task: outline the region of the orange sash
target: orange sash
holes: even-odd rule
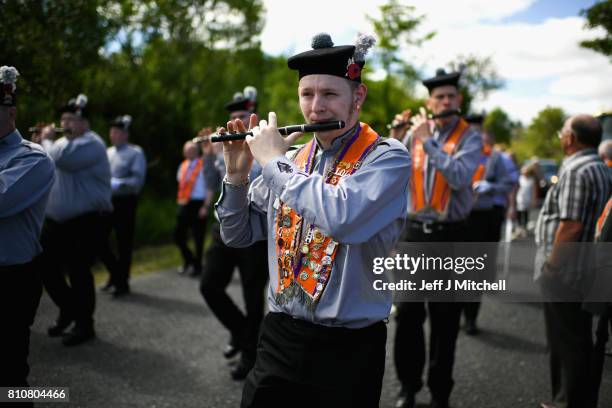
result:
[[[433,187],[429,202],[426,198],[425,172],[424,169],[427,157],[421,140],[415,137],[412,142],[412,153],[413,161],[412,166],[411,189],[411,197],[412,213],[432,213],[436,215],[438,219],[445,219],[449,207],[451,189],[444,177],[439,171],[435,171]],[[454,154],[465,132],[470,126],[464,119],[460,118],[455,128],[451,133],[444,144],[442,150],[449,155]]]
[[[184,205],[188,203],[190,199],[192,190],[195,183],[202,168],[203,164],[203,159],[197,159],[196,165],[192,171],[188,175],[189,160],[185,160],[182,162],[180,170],[179,185],[177,200],[178,204]]]
[[[612,168],[612,159],[607,159],[606,162],[607,166],[611,168]]]
[[[312,224],[305,225],[303,218],[286,204],[280,202],[276,215],[276,244],[279,278],[275,296],[277,304],[283,304],[295,297],[309,308],[314,309],[329,281],[339,244],[331,237],[327,236]],[[331,168],[325,176],[325,183],[335,186],[345,177],[349,176],[359,169],[365,158],[378,144],[381,137],[366,124],[360,123],[354,134],[347,137],[340,148]],[[313,171],[313,166],[317,151],[317,145],[314,138],[296,153],[293,160],[301,170],[309,174]]]
[[[607,203],[600,217],[597,222],[596,227],[595,237],[598,239],[601,235],[605,221],[610,215],[612,208],[612,198],[610,198]]]
[[[490,145],[484,144],[481,152],[479,164],[474,175],[472,179],[472,184],[482,180],[484,177],[488,163],[492,154],[492,149]]]

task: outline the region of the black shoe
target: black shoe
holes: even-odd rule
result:
[[[448,402],[448,400],[442,400],[432,399],[430,404],[430,408],[450,408],[450,406]]]
[[[130,290],[129,286],[118,286],[120,287],[116,287],[112,293],[112,296],[116,298],[124,296],[130,294],[131,291]]]
[[[477,335],[479,332],[479,330],[474,320],[466,320],[464,328],[465,331],[467,335],[473,336]]]
[[[100,291],[105,292],[109,292],[114,288],[114,284],[110,281],[107,281],[100,289]]]
[[[226,359],[230,359],[237,355],[241,350],[236,341],[235,341],[233,337],[228,344],[224,347],[223,351],[223,355]]]
[[[394,407],[397,408],[414,408],[415,406],[415,399],[414,394],[406,392],[407,391],[401,391],[395,403]]]
[[[254,360],[247,358],[242,357],[239,362],[231,371],[231,375],[234,380],[244,380],[253,367],[254,365]]]
[[[88,328],[81,328],[75,327],[66,335],[62,341],[63,345],[69,347],[78,345],[86,342],[91,340],[95,338],[95,332],[92,327]]]
[[[60,316],[57,320],[54,325],[49,327],[47,331],[48,336],[53,337],[59,337],[65,335],[65,330],[72,324],[73,320],[70,318]]]
[[[189,273],[192,267],[192,265],[186,263],[177,269],[177,273],[180,275],[185,275]]]

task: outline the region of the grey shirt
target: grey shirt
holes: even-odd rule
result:
[[[116,146],[112,146],[107,149],[107,154],[110,165],[111,173],[111,179],[112,195],[116,196],[135,195],[139,193],[145,181],[146,169],[146,159],[141,147],[136,145],[126,143]]]
[[[491,210],[495,204],[496,206],[495,197],[498,196],[505,196],[511,191],[514,184],[510,174],[508,172],[501,153],[493,151],[487,162],[483,179],[484,181],[488,182],[491,188],[487,192],[479,193],[474,193],[475,201],[473,206],[473,210]]]
[[[44,218],[44,213],[49,193],[55,177],[53,162],[40,146],[23,139],[16,129],[10,134],[0,139],[0,266],[24,264],[32,260],[41,250],[39,238]]]
[[[385,140],[367,156],[361,168],[351,175],[342,179],[336,187],[325,183],[324,176],[346,135],[336,139],[328,150],[318,149],[312,174],[306,175],[288,158],[280,156],[265,165],[262,174],[250,186],[234,187],[224,183],[221,197],[216,207],[224,240],[228,246],[243,247],[267,238],[270,282],[268,293],[269,311],[283,312],[297,318],[323,325],[356,328],[364,327],[388,318],[392,301],[390,293],[377,292],[372,289],[373,281],[382,278],[372,273],[373,258],[389,256],[403,228],[407,211],[408,184],[410,172],[410,158],[403,144],[393,139]],[[315,309],[311,310],[296,297],[281,305],[275,302],[275,294],[279,279],[278,265],[275,243],[275,218],[277,197],[327,235],[333,237],[339,244],[330,279]]]
[[[451,134],[460,119],[456,118],[440,129],[434,128],[432,137],[424,143],[424,149],[427,155],[424,182],[429,192],[432,192],[435,172],[439,170],[450,186],[451,192],[448,214],[443,221],[451,222],[465,220],[471,211],[473,203],[473,198],[471,186],[473,175],[477,168],[479,155],[482,148],[482,140],[479,131],[472,127],[466,130],[454,154],[449,155],[442,150],[443,145]],[[425,214],[416,214],[410,213],[409,218],[425,221],[432,221],[437,219],[428,218]],[[409,137],[407,147],[411,148],[411,137]],[[409,196],[409,209],[412,208]]]
[[[535,235],[537,247],[534,278],[538,279],[541,275],[542,268],[551,253],[557,230],[561,221],[566,220],[579,221],[583,228],[579,242],[592,242],[594,238],[597,219],[602,212],[608,199],[612,196],[612,173],[603,161],[599,158],[595,149],[583,149],[564,159],[559,174],[559,181],[551,186],[544,201],[536,224]],[[577,275],[583,270],[572,265],[564,265],[565,269],[563,277],[566,283],[573,287],[577,287],[582,277]]]
[[[100,137],[93,131],[89,131],[84,134],[71,140],[63,137],[54,142],[48,153],[56,164],[56,179],[50,194],[46,216],[58,222],[63,222],[83,214],[91,212],[112,212],[110,177],[110,167],[106,152],[106,147]]]

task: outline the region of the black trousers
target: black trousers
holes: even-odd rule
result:
[[[557,403],[567,408],[596,408],[597,396],[594,392],[601,380],[601,373],[598,379],[593,377],[593,356],[592,315],[582,309],[582,304],[577,302],[549,302],[544,304],[544,312],[550,357],[549,362],[550,366],[551,384],[553,403]]]
[[[429,316],[430,327],[431,331],[429,345],[429,370],[427,378],[427,384],[434,399],[442,402],[449,399],[454,383],[452,374],[461,310],[461,304],[452,302],[403,302],[397,304],[397,311],[396,318],[397,322],[394,346],[394,359],[397,375],[403,390],[410,394],[416,394],[423,386],[422,376],[426,359],[425,335],[423,325],[426,317]],[[465,241],[468,231],[465,223],[458,223],[446,229],[428,234],[408,223],[404,236],[404,241],[421,242],[458,242]]]
[[[222,243],[220,237],[214,240],[206,252],[206,260],[200,286],[200,291],[209,307],[222,324],[229,330],[232,337],[238,344],[247,358],[254,360],[260,324],[263,318],[265,297],[264,293],[268,279],[267,242],[262,240],[247,248],[231,248]],[[246,314],[239,309],[228,295],[226,291],[236,266],[240,275]]]
[[[48,218],[45,222],[41,239],[43,253],[35,259],[36,268],[40,271],[44,287],[51,298],[60,310],[60,317],[74,319],[77,326],[85,328],[93,327],[93,317],[95,306],[95,294],[94,281],[91,269],[96,256],[97,250],[107,238],[109,214],[88,213],[60,223]],[[68,275],[70,286],[66,281],[64,274]]]
[[[312,407],[324,408],[339,407],[359,407],[370,408],[379,406],[385,362],[386,325],[383,321],[361,329],[331,328],[296,319],[282,313],[270,313],[264,318],[257,350],[256,364],[247,377],[243,390],[241,408]]]
[[[109,282],[118,288],[124,288],[128,286],[132,257],[135,228],[136,214],[138,199],[137,195],[129,195],[125,196],[115,196],[112,200],[114,210],[113,211],[109,225],[110,233],[114,230],[116,235],[118,254],[116,257],[111,249],[108,240],[101,246],[99,257],[105,265],[110,274]]]
[[[174,233],[174,238],[175,242],[179,248],[183,259],[184,265],[192,265],[196,271],[201,270],[204,244],[206,229],[206,218],[203,219],[199,217],[198,213],[203,204],[203,200],[192,200],[184,205],[179,205],[177,212],[177,216],[176,225]],[[195,250],[193,253],[187,245],[189,229],[191,229],[195,245]]]
[[[41,278],[31,262],[23,265],[7,266],[0,266],[0,319],[3,329],[0,339],[0,387],[28,387],[27,379],[29,368],[27,360],[29,352],[30,334],[30,327],[33,323],[42,292]],[[25,404],[17,406],[28,406]]]
[[[501,238],[501,231],[503,222],[505,218],[506,208],[499,206],[495,206],[489,210],[478,210],[472,211],[469,217],[468,222],[470,234],[470,241],[475,242],[498,242]],[[463,312],[466,319],[476,322],[481,303],[479,302],[465,302],[463,305]],[[489,258],[487,264],[492,267],[487,271],[487,279],[494,280],[496,273],[497,252],[494,251]]]

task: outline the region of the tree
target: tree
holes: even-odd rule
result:
[[[562,159],[563,155],[557,133],[562,127],[566,118],[566,114],[561,108],[553,107],[547,107],[539,112],[522,134],[512,141],[512,149],[521,161],[525,160],[533,156],[556,159],[558,161]]]
[[[603,54],[612,58],[612,0],[604,0],[595,4],[590,8],[581,10],[580,14],[586,17],[587,21],[585,25],[590,29],[601,27],[605,32],[604,36],[590,40],[586,40],[579,43],[581,46]]]
[[[472,55],[459,55],[456,60],[450,62],[449,65],[452,71],[461,71],[460,90],[463,97],[461,108],[462,112],[470,112],[471,105],[474,100],[484,100],[491,91],[499,89],[504,86],[504,82],[500,77],[496,69],[490,56],[482,58]]]
[[[510,143],[513,129],[513,124],[505,111],[498,107],[497,107],[487,114],[483,125],[485,130],[490,134],[494,136],[496,142],[506,144]]]
[[[386,75],[383,81],[382,94],[381,100],[384,114],[390,121],[401,106],[393,103],[391,94],[394,83],[400,82],[400,86],[410,91],[418,78],[416,69],[397,55],[404,46],[420,46],[423,42],[432,38],[436,33],[429,33],[419,39],[415,36],[416,30],[423,20],[425,16],[415,16],[415,7],[403,4],[400,0],[389,0],[389,2],[379,7],[382,17],[378,20],[371,17],[367,17],[372,24],[378,40],[372,66],[380,66]]]

